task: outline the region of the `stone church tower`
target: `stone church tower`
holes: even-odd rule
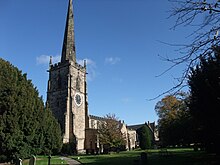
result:
[[[69,0],[68,11],[66,20],[66,24],[63,44],[61,61],[57,64],[53,65],[52,62],[52,58],[50,59],[49,78],[48,82],[47,99],[47,104],[52,111],[55,116],[60,124],[63,135],[63,143],[70,143],[74,144],[76,150],[80,152],[85,151],[85,131],[88,126],[88,115],[87,100],[86,77],[86,64],[85,60],[83,66],[79,65],[76,61],[76,57],[74,35],[74,28],[73,9],[72,0]]]
[[[105,148],[103,144],[100,143],[98,131],[100,124],[106,122],[105,118],[92,115],[88,115],[88,100],[87,96],[86,71],[86,60],[82,66],[76,62],[76,57],[74,35],[74,28],[73,9],[72,0],[69,0],[65,31],[63,43],[62,54],[60,62],[56,64],[52,64],[52,58],[50,59],[49,76],[47,94],[47,106],[49,107],[60,124],[63,136],[63,143],[69,145],[70,145],[71,149],[81,153],[86,151],[86,153],[98,153],[103,152]],[[126,149],[136,148],[136,131],[132,129],[128,129],[125,123],[119,121],[118,125],[121,132],[126,138]]]

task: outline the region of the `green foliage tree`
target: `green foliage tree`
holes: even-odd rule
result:
[[[184,93],[179,93],[175,96],[173,95],[169,95],[165,97],[155,105],[155,110],[159,117],[158,121],[159,133],[159,134],[161,145],[165,146],[172,145],[186,145],[190,144],[193,140],[193,132],[194,128],[193,127],[192,118],[189,112],[187,105],[188,98],[186,94]]]
[[[142,126],[142,127],[137,130],[138,135],[140,144],[139,145],[142,150],[148,149],[151,148],[151,142],[152,140],[150,135],[149,128],[145,125]]]
[[[101,144],[107,149],[118,149],[125,146],[126,144],[125,137],[126,136],[122,134],[121,129],[122,124],[115,115],[116,114],[107,114],[104,118],[104,119],[100,124],[99,122],[98,131],[100,143]]]
[[[191,73],[189,77],[189,81],[188,81],[191,93],[190,98],[190,102],[189,106],[191,114],[195,119],[197,125],[197,129],[199,137],[199,142],[201,142],[205,145],[206,149],[212,149],[209,147],[213,147],[212,150],[215,149],[218,151],[220,146],[219,144],[220,134],[220,129],[218,124],[219,120],[220,98],[220,47],[215,47],[215,51],[214,54],[210,54],[209,58],[201,58],[201,62],[197,66],[196,68],[191,69]]]
[[[49,110],[44,108],[44,106],[42,98],[38,96],[39,94],[36,88],[35,88],[30,80],[27,80],[27,76],[20,71],[15,67],[2,59],[0,59],[0,155],[2,155],[1,159],[2,158],[9,160],[18,158],[25,158],[30,156],[33,154],[37,154],[41,153],[46,149],[51,150],[49,151],[59,150],[61,142],[61,135],[59,126]]]

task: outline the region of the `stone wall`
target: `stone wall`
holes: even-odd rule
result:
[[[85,85],[86,77],[86,68],[79,65],[71,61],[67,61],[64,63],[59,63],[51,66],[49,72],[48,89],[47,102],[54,115],[58,120],[59,124],[60,123],[63,134],[63,142],[66,143],[73,141],[74,138],[77,143],[76,145],[79,152],[85,149],[84,142],[85,144],[85,131],[86,121],[89,122],[86,119],[87,112],[86,103],[87,99],[86,92],[86,83]]]
[[[136,148],[136,143],[137,139],[136,138],[137,134],[135,130],[129,130],[128,128],[128,134],[129,146],[129,150],[131,150],[135,148]]]

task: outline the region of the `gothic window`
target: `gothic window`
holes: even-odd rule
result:
[[[97,121],[97,130],[100,126],[100,121]]]
[[[135,145],[135,141],[133,137],[132,140],[132,144]]]
[[[60,107],[60,102],[61,101],[57,100],[57,107]]]
[[[56,107],[60,107],[61,101],[61,99],[60,98],[56,98],[56,102],[54,103],[56,103]]]
[[[92,139],[90,139],[90,149],[94,148],[92,147],[93,145],[92,146],[93,142],[92,144]]]
[[[81,80],[79,76],[79,72],[78,71],[78,75],[76,79],[76,90],[80,91],[80,84]]]
[[[57,85],[58,89],[61,89],[61,80],[60,71],[57,77]]]
[[[91,128],[95,129],[95,120],[91,120]]]
[[[48,91],[52,90],[51,89],[51,82],[52,81],[48,80]]]

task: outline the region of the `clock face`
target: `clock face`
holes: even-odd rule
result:
[[[82,102],[82,100],[81,95],[77,93],[77,95],[76,93],[74,99],[77,106],[80,106]]]

